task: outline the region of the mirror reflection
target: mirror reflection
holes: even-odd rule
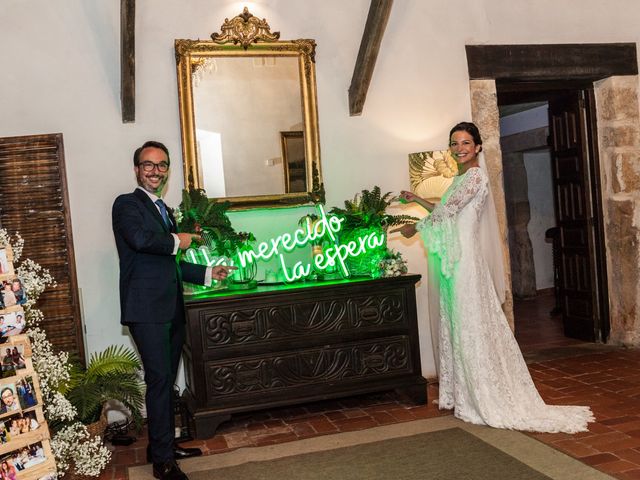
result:
[[[298,65],[297,59],[290,57],[225,57],[208,59],[202,69],[204,73],[194,79],[193,93],[197,148],[204,188],[209,196],[216,197],[280,194],[306,191],[306,175],[299,176],[299,172],[291,171],[285,162],[293,157],[304,166],[303,137],[298,136],[303,145],[293,145],[288,139],[296,138],[293,134],[302,132],[303,124]],[[287,177],[293,172],[299,180],[290,185]]]

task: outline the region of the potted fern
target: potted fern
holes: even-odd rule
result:
[[[233,246],[232,241],[236,234],[226,213],[230,206],[229,202],[218,202],[210,200],[203,189],[184,189],[182,195],[182,202],[176,215],[176,220],[181,231],[197,233],[202,235],[205,243],[220,255],[228,256]]]
[[[237,267],[237,251],[249,248],[256,239],[251,232],[236,232],[226,214],[231,204],[227,201],[218,202],[208,198],[205,191],[201,189],[191,189],[183,190],[182,202],[176,215],[176,220],[181,231],[199,233],[202,237],[205,245],[217,255],[233,259]],[[254,278],[257,272],[255,263],[251,263],[244,269],[238,269],[230,279],[236,284],[242,284],[246,287],[255,286]]]
[[[140,429],[143,421],[142,410],[144,403],[144,384],[141,378],[141,364],[135,352],[130,348],[120,345],[107,347],[104,351],[92,354],[86,368],[76,363],[71,369],[69,381],[60,388],[61,393],[72,403],[77,410],[79,420],[89,427],[93,425],[95,434],[103,434],[106,427],[106,420],[103,412],[106,403],[112,400],[118,401],[128,409],[137,428]]]
[[[346,243],[359,237],[373,230],[385,233],[389,227],[400,225],[417,221],[415,217],[407,215],[393,215],[385,212],[394,199],[391,192],[382,194],[379,186],[374,186],[372,190],[365,189],[355,195],[353,199],[344,201],[344,208],[335,207],[330,210],[331,214],[340,216],[344,219],[342,227],[341,243]],[[386,244],[382,246],[366,255],[361,255],[357,257],[351,257],[347,259],[347,265],[352,275],[369,276],[379,276],[379,263],[385,257],[387,249]]]

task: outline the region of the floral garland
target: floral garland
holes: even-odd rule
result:
[[[21,277],[28,300],[24,305],[26,324],[26,334],[30,337],[32,344],[32,360],[34,368],[39,377],[45,417],[52,431],[51,446],[54,455],[59,477],[73,467],[76,474],[90,476],[99,476],[109,462],[111,454],[100,437],[92,437],[84,424],[78,421],[76,408],[60,392],[58,388],[70,380],[69,352],[54,352],[52,345],[48,340],[45,332],[39,325],[44,318],[43,313],[35,307],[36,301],[46,288],[55,285],[55,281],[48,270],[29,259],[25,259],[18,265],[25,242],[19,234],[11,237],[5,229],[0,229],[0,245],[11,245],[13,252],[17,276]]]

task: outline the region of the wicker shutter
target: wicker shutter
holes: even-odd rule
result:
[[[84,362],[84,349],[72,236],[66,180],[62,134],[48,134],[0,138],[0,225],[10,233],[19,232],[25,241],[22,258],[30,258],[49,270],[57,282],[57,286],[46,290],[40,298],[38,306],[43,312],[45,319],[42,325],[54,347],[75,354]]]

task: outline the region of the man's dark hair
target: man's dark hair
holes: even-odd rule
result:
[[[143,150],[150,147],[161,149],[167,156],[167,160],[170,164],[170,159],[169,152],[167,148],[163,143],[156,141],[151,140],[144,143],[142,146],[135,150],[134,154],[133,159],[134,166],[138,166],[140,162],[140,155]]]

